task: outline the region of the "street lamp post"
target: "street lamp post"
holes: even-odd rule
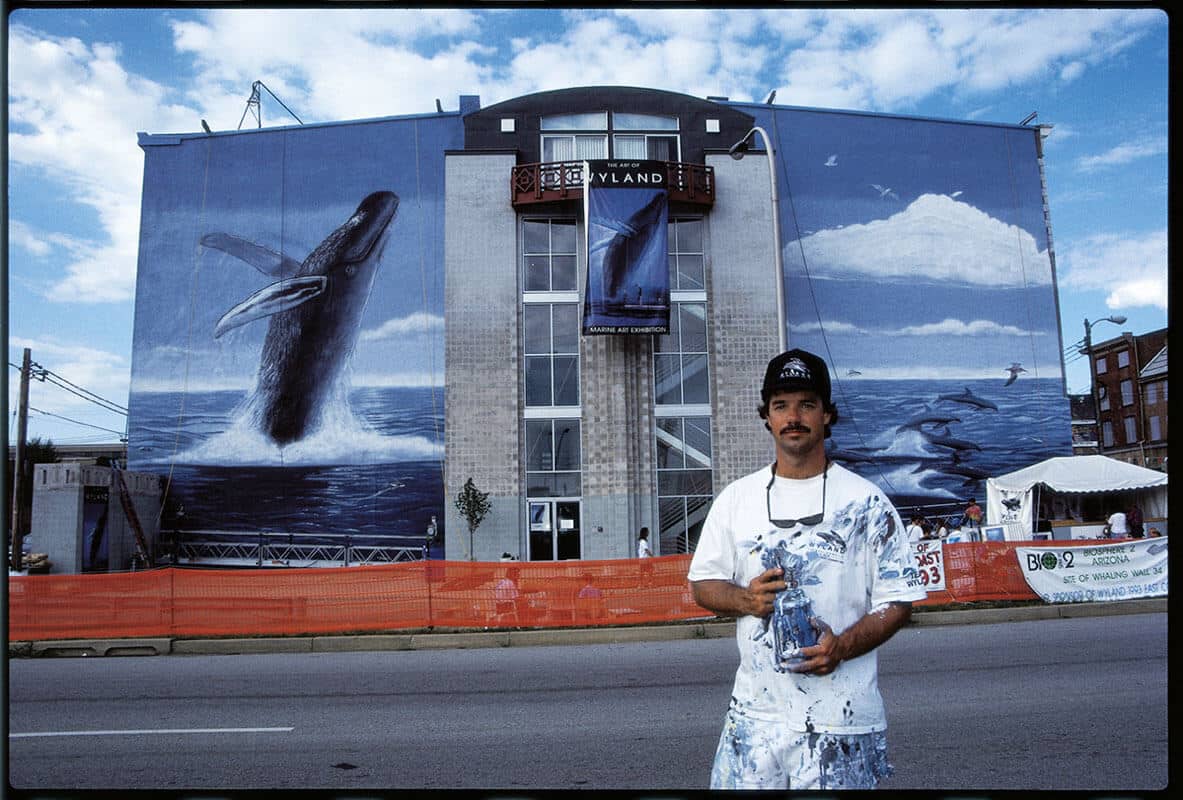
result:
[[[736,160],[741,160],[749,148],[748,141],[753,134],[759,134],[768,155],[772,211],[775,277],[777,307],[778,339],[779,352],[787,351],[787,340],[785,316],[784,283],[779,216],[779,203],[777,187],[775,152],[771,145],[768,135],[763,128],[755,126],[729,149],[729,155]]]
[[[1099,453],[1103,445],[1102,424],[1096,385],[1095,359],[1092,352],[1091,329],[1094,324],[1107,321],[1118,325],[1125,324],[1127,317],[1119,315],[1114,315],[1091,322],[1085,317],[1084,322],[1085,331],[1084,342],[1084,349],[1089,359],[1090,393],[1094,403],[1094,411],[1097,427],[1096,431],[1098,448]]]

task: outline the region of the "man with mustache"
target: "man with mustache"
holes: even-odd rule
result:
[[[910,618],[911,602],[924,598],[903,524],[896,510],[877,486],[827,459],[824,442],[838,418],[826,363],[813,354],[796,348],[771,359],[765,374],[758,411],[775,442],[776,462],[727,486],[712,503],[688,573],[696,603],[723,616],[736,616],[740,664],[712,768],[710,788],[843,789],[873,788],[892,771],[886,755],[886,720],[877,682],[877,649]]]

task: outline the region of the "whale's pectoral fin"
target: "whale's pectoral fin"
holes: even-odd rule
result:
[[[200,241],[202,246],[222,251],[249,264],[265,274],[274,277],[295,275],[302,264],[284,255],[242,238],[228,234],[218,232],[204,235]]]
[[[228,331],[254,320],[292,309],[322,293],[327,285],[327,278],[323,276],[310,276],[279,281],[256,292],[226,312],[217,323],[213,335],[216,339]]]

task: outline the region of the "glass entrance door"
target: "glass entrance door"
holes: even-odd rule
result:
[[[539,561],[581,559],[580,501],[546,500],[532,500],[528,502],[529,546],[529,561]]]

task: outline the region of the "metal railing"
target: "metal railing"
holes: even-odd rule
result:
[[[511,201],[516,206],[520,205],[583,198],[583,161],[566,161],[514,165],[511,174]],[[712,207],[715,197],[715,187],[713,167],[700,164],[677,162],[665,162],[667,188],[671,201]]]
[[[374,537],[356,537],[351,534],[298,534],[292,533],[224,531],[187,531],[175,546],[175,561],[168,542],[162,542],[158,562],[164,564],[175,563],[250,566],[351,566],[405,562],[420,560],[426,557],[426,541],[416,537],[393,537],[390,544],[373,544]]]

